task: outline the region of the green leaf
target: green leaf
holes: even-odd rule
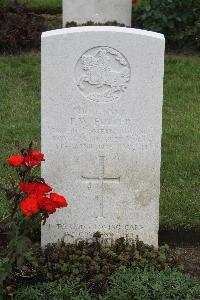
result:
[[[24,257],[22,256],[18,256],[17,259],[16,263],[18,268],[22,267],[22,266],[24,263]]]
[[[24,252],[27,251],[29,243],[26,239],[19,239],[17,242],[16,249],[17,253],[19,253],[23,255]]]
[[[36,258],[33,256],[31,252],[26,252],[24,255],[24,256],[28,262],[32,264],[34,267],[38,267],[38,263]]]
[[[5,258],[1,260],[0,263],[0,285],[2,284],[7,277],[7,276],[12,270],[12,265],[8,258]]]

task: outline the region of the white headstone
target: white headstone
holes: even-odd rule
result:
[[[145,242],[157,246],[158,241],[160,174],[162,119],[163,78],[164,66],[164,38],[161,34],[134,29],[115,27],[79,27],[64,29],[43,33],[42,38],[42,150],[46,156],[46,161],[43,165],[42,176],[60,193],[65,195],[69,201],[69,206],[50,216],[46,225],[42,227],[42,244],[52,243],[62,239],[66,242],[76,242],[82,239],[90,239],[97,230],[102,234],[103,239],[108,242],[123,237],[131,240],[137,237]]]
[[[132,0],[63,0],[63,27],[65,27],[66,23],[69,23],[73,21],[79,24],[84,24],[90,21],[97,23],[104,23],[108,21],[116,21],[121,24],[123,24],[127,26],[131,26],[132,2]]]

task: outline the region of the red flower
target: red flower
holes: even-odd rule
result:
[[[19,155],[14,155],[9,157],[7,161],[10,166],[17,167],[25,166],[32,167],[36,167],[40,165],[41,161],[44,161],[44,154],[41,153],[36,150],[34,150],[25,156]]]
[[[43,211],[44,210],[49,213],[53,213],[55,212],[57,207],[58,207],[56,203],[51,200],[50,198],[44,197],[40,199],[40,207]]]
[[[38,197],[34,195],[32,195],[30,196],[25,199],[19,204],[20,208],[25,215],[29,217],[30,216],[39,212],[40,210],[40,205]]]
[[[24,157],[24,164],[27,166],[32,167],[36,167],[40,165],[41,161],[44,161],[44,154],[41,153],[36,150],[34,150],[29,153],[29,154]]]
[[[68,202],[67,201],[64,197],[55,193],[51,193],[50,195],[50,199],[56,204],[58,208],[62,207],[66,207],[68,206]]]
[[[45,183],[36,182],[28,183],[20,182],[19,185],[20,185],[20,189],[21,191],[30,195],[31,194],[38,195],[43,195],[51,191],[53,189],[50,186]]]
[[[137,0],[132,0],[132,3],[133,5],[137,3]]]
[[[15,167],[20,167],[24,165],[24,157],[20,155],[12,155],[14,156],[10,156],[7,161],[10,166]]]
[[[20,190],[23,192],[28,194],[28,197],[20,203],[20,207],[23,212],[26,216],[30,216],[37,213],[41,211],[43,211],[46,213],[46,217],[48,217],[48,214],[51,214],[55,212],[57,208],[66,207],[67,207],[68,203],[66,199],[62,196],[55,193],[51,193],[47,195],[52,189],[50,186],[45,183],[35,182],[29,183],[21,182],[19,183],[20,187]]]

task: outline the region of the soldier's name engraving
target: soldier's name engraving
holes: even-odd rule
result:
[[[71,125],[82,126],[82,125],[95,126],[99,127],[100,126],[114,126],[112,127],[123,125],[127,125],[131,124],[131,120],[130,118],[126,118],[118,117],[111,115],[106,116],[108,117],[98,116],[100,117],[95,117],[87,115],[77,115],[79,116],[74,116],[70,118],[70,121]]]

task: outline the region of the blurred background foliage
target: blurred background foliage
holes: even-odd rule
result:
[[[136,27],[148,30],[162,33],[165,35],[167,48],[174,49],[178,49],[186,47],[190,47],[194,49],[200,49],[200,1],[192,0],[166,0],[162,1],[158,0],[140,0],[137,4],[133,9],[133,27]]]
[[[150,0],[140,0],[133,6],[132,21],[132,27],[163,33],[166,39],[166,46],[167,50],[174,50],[189,49],[196,52],[200,50],[200,0]],[[62,0],[0,0],[0,51],[16,52],[18,50],[24,50],[28,48],[35,48],[39,49],[40,45],[40,38],[41,32],[61,27]],[[47,16],[54,15],[54,19]],[[57,22],[53,20],[57,17]]]

